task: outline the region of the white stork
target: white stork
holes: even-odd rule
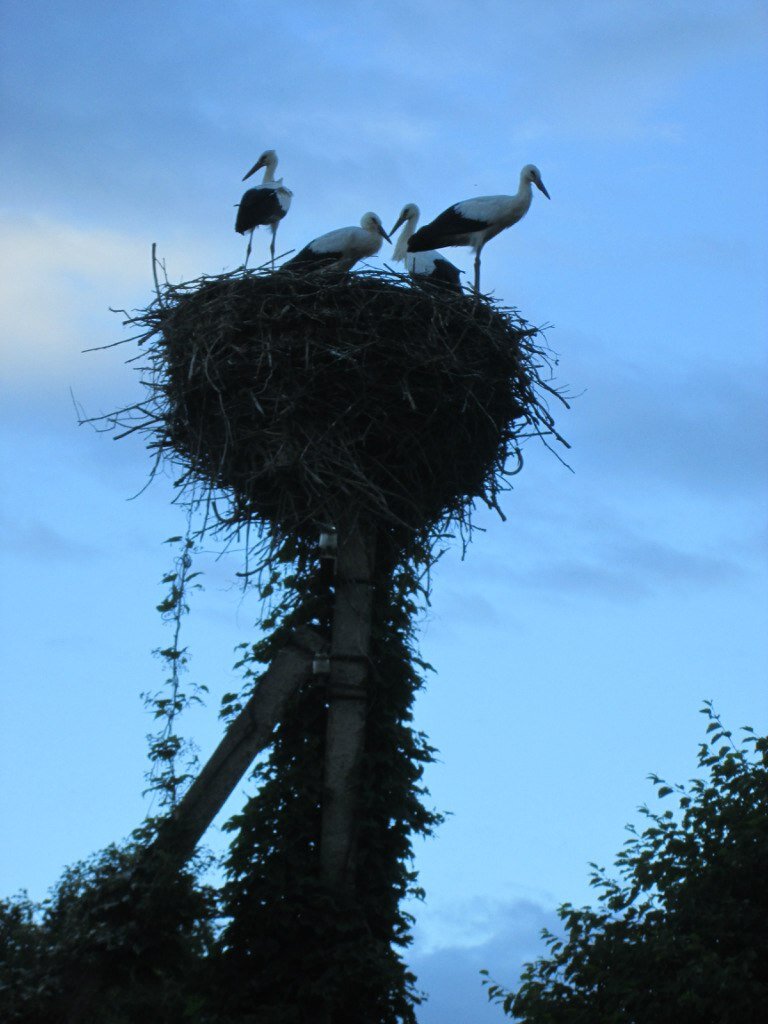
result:
[[[270,247],[272,263],[274,268],[276,230],[279,222],[288,212],[293,194],[290,190],[283,185],[282,178],[275,180],[274,175],[278,160],[275,150],[267,150],[261,155],[256,163],[241,180],[245,181],[260,168],[265,167],[264,177],[261,183],[245,192],[239,204],[235,227],[236,232],[242,234],[250,232],[245,261],[246,266],[251,251],[253,232],[257,226],[266,225],[270,226],[272,237]]]
[[[414,279],[436,284],[454,291],[461,291],[460,276],[461,271],[438,252],[434,250],[411,253],[407,251],[407,243],[414,233],[420,214],[419,206],[410,202],[404,206],[397,221],[390,231],[391,236],[401,224],[405,225],[396,243],[392,258],[393,262],[403,262],[409,275]]]
[[[329,269],[343,271],[347,271],[359,260],[375,254],[380,250],[383,238],[391,242],[389,235],[384,230],[380,218],[374,213],[368,212],[361,219],[359,227],[355,226],[340,228],[322,235],[308,243],[300,252],[284,263],[283,267],[299,270]]]
[[[529,164],[521,168],[519,189],[514,196],[501,195],[478,197],[456,203],[415,233],[408,242],[409,253],[452,246],[471,246],[475,252],[475,292],[479,293],[480,254],[485,243],[506,228],[518,222],[527,212],[532,202],[532,183],[549,199],[549,195],[542,181],[540,173],[536,166]]]

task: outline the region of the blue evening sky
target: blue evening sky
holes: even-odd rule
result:
[[[150,246],[155,240],[174,280],[238,266],[246,248],[232,228],[243,175],[264,148],[274,147],[295,201],[277,236],[280,252],[375,210],[389,228],[405,201],[415,201],[427,219],[461,198],[516,190],[521,165],[536,162],[553,201],[536,194],[528,217],[487,245],[482,283],[535,324],[549,323],[560,383],[579,396],[557,424],[572,444],[569,473],[542,446],[528,445],[525,468],[505,502],[506,524],[487,514],[464,562],[454,550],[435,571],[433,603],[422,622],[422,652],[437,670],[418,702],[418,723],[441,753],[428,778],[433,803],[452,815],[416,858],[428,899],[418,907],[413,963],[432,997],[421,1013],[423,1024],[499,1021],[478,985],[479,966],[514,985],[521,959],[540,951],[538,933],[560,900],[586,901],[589,860],[609,864],[638,805],[651,796],[649,771],[683,782],[694,771],[702,700],[711,697],[730,726],[768,727],[768,620],[765,509],[768,474],[765,398],[768,313],[768,85],[766,6],[754,2],[432,0],[373,2],[54,2],[6,0],[2,18],[2,407],[3,689],[0,890],[42,897],[63,866],[126,835],[147,810],[141,794],[149,722],[138,693],[161,686],[164,671],[151,652],[169,641],[155,610],[170,555],[163,539],[185,528],[163,476],[138,498],[150,464],[140,439],[116,442],[77,425],[69,389],[90,414],[112,410],[140,394],[127,347],[81,354],[125,335],[110,307],[143,307],[151,297]],[[236,685],[233,647],[252,636],[258,602],[236,589],[237,552],[218,559],[213,551],[199,558],[206,590],[195,597],[184,637],[192,652],[191,678],[211,686],[211,705],[189,716],[187,727],[206,756],[219,738],[218,696]],[[471,253],[452,249],[449,258],[470,271]],[[268,253],[268,233],[254,236],[256,259]]]

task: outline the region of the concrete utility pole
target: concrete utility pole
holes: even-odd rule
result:
[[[320,859],[322,879],[331,889],[352,891],[354,887],[357,810],[360,781],[360,766],[364,750],[369,696],[367,682],[368,675],[373,594],[372,586],[375,552],[375,532],[369,527],[357,522],[338,525],[338,540],[332,632],[328,714],[326,732]]]

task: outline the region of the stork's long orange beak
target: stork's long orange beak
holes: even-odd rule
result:
[[[265,161],[262,157],[244,176],[242,180],[244,181],[265,165]]]
[[[390,231],[390,235],[394,234],[398,227],[400,227],[407,219],[406,215],[402,214],[393,227]]]
[[[543,183],[540,180],[535,182],[540,191],[549,199],[551,198],[548,192]]]

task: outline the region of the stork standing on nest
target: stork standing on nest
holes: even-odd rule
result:
[[[420,214],[419,206],[410,202],[404,206],[397,221],[389,234],[394,235],[395,230],[403,223],[404,227],[396,243],[392,258],[393,262],[403,262],[409,275],[416,280],[436,284],[454,291],[461,291],[460,276],[461,271],[437,251],[421,251],[414,253],[408,252],[408,242],[415,232]]]
[[[293,193],[283,185],[282,178],[274,179],[274,173],[278,163],[277,153],[273,150],[267,150],[261,155],[256,163],[241,180],[246,180],[258,170],[263,167],[265,171],[262,182],[244,193],[239,204],[235,227],[236,232],[243,234],[250,232],[244,266],[246,265],[251,251],[253,234],[256,227],[263,225],[269,226],[272,234],[270,249],[272,264],[274,269],[276,231],[279,222],[288,213]]]
[[[307,270],[324,269],[347,271],[359,260],[374,255],[380,250],[383,240],[392,241],[384,230],[380,218],[374,213],[368,212],[361,219],[359,227],[355,226],[340,228],[322,235],[308,243],[301,251],[283,264],[284,268]]]
[[[475,251],[475,293],[479,294],[480,268],[480,254],[486,242],[524,217],[532,203],[532,183],[549,199],[549,195],[543,183],[538,168],[531,163],[521,168],[519,189],[514,196],[499,195],[479,197],[459,202],[448,208],[430,223],[418,230],[408,241],[408,252],[418,252],[452,246],[470,246]]]

